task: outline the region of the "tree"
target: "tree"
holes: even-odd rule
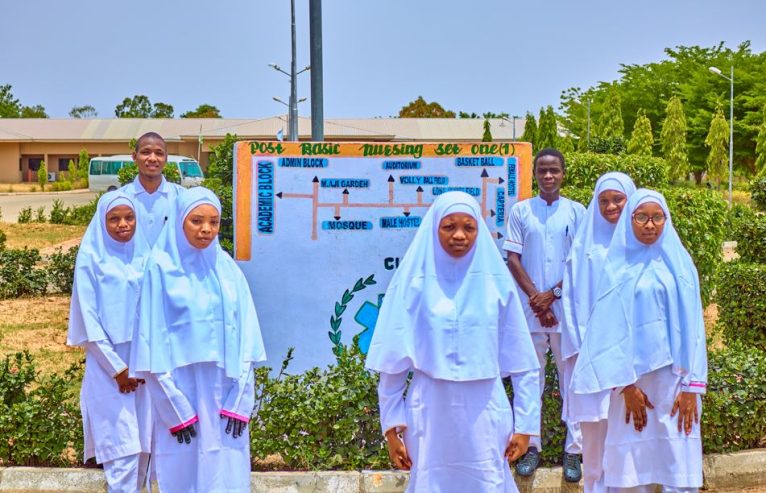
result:
[[[651,156],[654,142],[650,120],[647,118],[643,109],[639,109],[631,136],[627,146],[627,149],[630,154]]]
[[[559,141],[558,149],[562,154],[566,155],[575,151],[576,146],[574,140],[571,135],[572,134],[567,134],[564,138],[560,138]]]
[[[41,105],[37,105],[33,106],[22,106],[20,117],[23,118],[48,118],[45,108]]]
[[[174,110],[173,106],[169,104],[159,102],[154,104],[154,106],[151,117],[154,118],[173,118]]]
[[[48,182],[48,174],[47,165],[45,161],[41,161],[39,167],[37,171],[37,176],[38,182],[41,188],[41,191],[44,191],[45,186]]]
[[[673,96],[669,101],[666,107],[666,117],[662,125],[661,136],[661,146],[663,155],[667,162],[669,167],[669,174],[672,181],[685,178],[689,171],[689,164],[686,143],[686,120],[683,109],[683,104],[678,96]],[[699,177],[701,180],[701,173]]]
[[[762,121],[759,130],[756,142],[756,157],[757,155],[755,166],[759,175],[763,175],[766,174],[766,106],[764,106],[762,112]]]
[[[21,112],[21,106],[18,99],[15,98],[12,93],[12,87],[9,83],[5,85],[0,86],[0,118],[18,118]]]
[[[489,119],[485,119],[483,125],[483,131],[482,142],[492,142],[493,139],[492,136],[490,128],[490,123]]]
[[[70,110],[69,115],[71,118],[80,119],[94,118],[98,115],[96,109],[91,105],[85,105],[81,106],[75,106]]]
[[[536,146],[534,145],[537,138],[537,133],[538,129],[536,120],[534,116],[531,112],[526,112],[526,119],[523,134],[521,138],[522,141],[532,143],[534,149]]]
[[[716,110],[715,114],[711,121],[709,131],[704,143],[709,149],[709,153],[706,160],[708,175],[715,180],[719,185],[721,180],[727,173],[729,133],[729,126],[723,114],[720,104]]]
[[[558,128],[554,111],[551,105],[545,109],[541,108],[538,123],[537,137],[535,141],[536,147],[538,149],[549,148],[557,148],[558,144]]]
[[[90,158],[88,153],[86,149],[82,149],[79,153],[77,166],[78,174],[78,179],[84,180],[86,189],[88,185],[89,170],[90,162]]]
[[[616,84],[612,84],[607,91],[607,99],[599,119],[597,135],[602,139],[624,138],[624,124],[622,116],[620,95]]]
[[[442,106],[435,102],[427,103],[420,95],[416,100],[403,107],[399,112],[399,118],[455,118],[456,116],[454,111],[445,110]]]
[[[115,109],[115,116],[119,118],[150,118],[152,113],[152,105],[148,97],[144,95],[136,95],[131,98],[124,98],[123,102],[117,105]]]
[[[195,110],[191,110],[184,113],[179,116],[182,118],[222,118],[222,117],[218,108],[212,105],[206,104],[200,104]]]
[[[136,95],[131,98],[124,98],[123,102],[118,105],[115,109],[115,116],[119,118],[172,118],[174,110],[172,105],[160,102],[153,105],[147,96],[143,95]]]

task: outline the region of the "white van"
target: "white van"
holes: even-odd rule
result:
[[[89,190],[94,192],[111,191],[120,187],[118,176],[119,170],[124,166],[133,164],[132,156],[128,154],[105,157],[95,157],[90,160],[89,171]],[[181,176],[181,186],[188,188],[200,185],[204,179],[204,175],[198,162],[192,158],[184,156],[174,155],[168,155],[167,163],[176,164],[179,169]]]

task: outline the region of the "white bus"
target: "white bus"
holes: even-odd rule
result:
[[[95,157],[90,160],[89,171],[89,190],[94,192],[111,191],[120,187],[118,172],[124,166],[133,164],[132,156],[127,154],[104,157]],[[168,155],[167,164],[174,163],[178,168],[181,175],[181,185],[187,188],[200,185],[205,177],[198,162],[193,158],[177,155]]]

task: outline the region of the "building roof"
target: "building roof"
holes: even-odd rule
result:
[[[168,142],[196,140],[200,134],[205,139],[221,139],[228,133],[255,140],[274,140],[278,131],[282,129],[287,137],[286,116],[275,116],[262,119],[25,119],[0,119],[0,142],[124,142],[150,131],[160,133]],[[369,119],[326,119],[324,131],[326,140],[429,141],[479,141],[483,134],[483,119],[425,118],[373,118]],[[514,135],[511,120],[490,119],[493,140],[503,141],[512,139]],[[299,121],[299,135],[302,140],[311,140],[311,118],[301,117]],[[515,137],[521,138],[525,120],[517,117]]]

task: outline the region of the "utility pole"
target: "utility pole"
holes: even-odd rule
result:
[[[297,74],[296,59],[297,55],[296,50],[296,33],[295,10],[295,0],[291,0],[291,60],[290,83],[289,112],[289,141],[299,141],[298,130],[297,94]]]
[[[311,117],[312,141],[324,141],[323,114],[323,62],[321,0],[309,0],[310,32],[310,55],[311,77]]]

